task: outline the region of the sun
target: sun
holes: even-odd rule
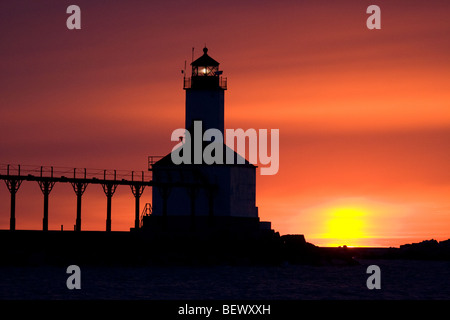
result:
[[[365,218],[367,214],[365,210],[358,208],[344,207],[342,208],[336,208],[332,209],[327,212],[327,219],[325,224],[326,232],[321,237],[329,240],[328,246],[346,245],[357,246],[361,239],[366,237],[365,232],[366,225],[365,224]]]

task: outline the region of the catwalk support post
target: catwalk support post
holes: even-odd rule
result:
[[[48,231],[48,216],[49,204],[48,206],[49,200],[49,195],[53,188],[56,182],[48,180],[44,180],[42,181],[38,181],[41,190],[44,196],[44,204],[43,225],[43,231]]]
[[[77,197],[77,213],[76,220],[75,231],[81,231],[81,208],[82,196],[85,191],[88,184],[83,182],[75,182],[71,184]]]
[[[110,183],[106,183],[101,185],[105,194],[107,198],[107,212],[106,227],[106,231],[109,232],[111,231],[111,217],[112,197],[114,194],[116,190],[117,186],[117,184]]]
[[[10,230],[14,231],[16,223],[15,218],[15,210],[16,198],[16,194],[19,189],[22,182],[22,180],[13,178],[9,179],[6,179],[5,182],[10,193],[11,197],[10,218]]]
[[[135,198],[135,230],[138,230],[140,226],[140,222],[139,218],[140,212],[139,205],[140,207],[140,198],[145,188],[145,185],[144,185],[136,183],[131,185],[130,185],[132,192]]]
[[[16,194],[19,189],[22,182],[20,178],[20,172],[21,168],[18,164],[17,171],[17,176],[11,175],[10,174],[10,165],[8,164],[7,166],[6,179],[4,178],[6,184],[11,196],[10,217],[10,230],[13,231],[15,230],[15,210]]]

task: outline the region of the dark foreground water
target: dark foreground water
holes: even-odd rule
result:
[[[323,267],[303,266],[259,267],[252,266],[180,267],[101,267],[81,266],[81,290],[67,290],[66,282],[68,275],[65,267],[0,267],[0,299],[172,299],[252,299],[282,300],[301,299],[450,299],[450,261],[372,260],[360,260],[361,266],[329,266]],[[381,269],[381,290],[369,290],[366,285],[366,280],[370,275],[366,273],[367,267],[372,264],[378,265]]]

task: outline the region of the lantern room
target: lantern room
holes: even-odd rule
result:
[[[218,76],[219,73],[218,70],[219,63],[212,58],[207,54],[208,50],[206,47],[203,50],[204,54],[196,60],[191,63],[192,69],[192,76]]]
[[[219,63],[207,54],[208,50],[206,47],[203,50],[203,55],[191,63],[192,69],[192,73],[191,78],[184,78],[184,89],[220,89],[227,90],[227,79],[220,76],[223,72],[219,70]]]

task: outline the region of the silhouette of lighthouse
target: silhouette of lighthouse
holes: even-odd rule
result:
[[[210,228],[228,229],[234,232],[240,230],[244,232],[258,231],[262,225],[259,220],[256,204],[256,166],[246,160],[242,163],[226,164],[225,158],[221,165],[217,163],[209,164],[203,163],[195,165],[192,160],[189,165],[184,163],[176,165],[172,161],[171,153],[152,165],[153,177],[152,201],[153,211],[149,217],[144,217],[144,228],[155,230],[165,228],[179,231],[187,228],[199,230]],[[219,69],[219,63],[208,55],[208,50],[205,46],[203,50],[203,55],[191,63],[192,69],[191,77],[184,77],[183,89],[186,93],[185,116],[185,127],[193,137],[193,121],[201,121],[203,131],[214,128],[224,132],[224,94],[227,87],[227,79],[222,77],[222,73]],[[240,156],[223,143],[223,157],[228,153],[233,154],[236,160]],[[270,228],[269,223],[264,223],[265,229]],[[203,148],[207,145],[203,141]]]

